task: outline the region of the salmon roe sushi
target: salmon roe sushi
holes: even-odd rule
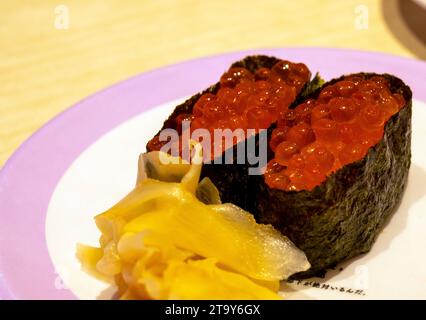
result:
[[[400,94],[391,92],[388,80],[381,76],[374,76],[367,79],[359,76],[349,76],[337,82],[322,89],[316,99],[311,99],[299,105],[295,108],[286,110],[280,114],[277,127],[273,130],[269,144],[274,154],[274,158],[268,162],[265,174],[265,181],[269,187],[289,191],[311,190],[326,180],[327,176],[348,164],[359,160],[365,157],[369,149],[375,145],[383,138],[385,123],[405,105],[404,97]]]
[[[181,134],[182,121],[190,121],[190,132],[200,128],[207,129],[214,138],[214,129],[244,129],[242,130],[253,129],[257,131],[267,128],[285,113],[312,76],[309,70],[304,63],[295,63],[281,59],[270,68],[260,67],[253,73],[243,67],[232,67],[221,76],[218,90],[214,93],[205,93],[201,95],[194,105],[190,113],[179,114],[174,120],[174,128]],[[158,135],[148,142],[148,150],[159,150],[168,141],[160,141]]]

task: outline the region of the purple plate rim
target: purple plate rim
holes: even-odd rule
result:
[[[426,62],[384,53],[347,49],[307,47],[296,47],[292,48],[273,48],[239,51],[198,58],[166,66],[136,75],[104,89],[78,102],[49,121],[26,140],[8,160],[0,171],[0,215],[4,223],[0,224],[0,299],[76,299],[71,291],[54,287],[60,279],[56,273],[47,250],[45,239],[45,214],[52,194],[59,180],[67,169],[80,154],[101,136],[127,120],[158,105],[199,91],[216,81],[219,75],[234,61],[251,54],[275,55],[285,59],[305,62],[313,72],[320,71],[322,76],[327,80],[344,73],[362,71],[385,72],[391,73],[403,79],[413,90],[415,99],[426,102],[426,91],[422,89],[426,83]],[[8,249],[8,243],[14,243],[13,250]],[[212,72],[204,72],[204,67],[209,67]],[[168,91],[157,90],[165,85]],[[125,102],[118,110],[116,105]],[[80,134],[72,135],[78,129]],[[25,252],[31,252],[31,257]],[[330,71],[336,69],[340,72]]]

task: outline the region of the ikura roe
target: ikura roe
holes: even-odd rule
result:
[[[179,133],[184,120],[190,121],[190,131],[201,128],[208,129],[213,137],[213,129],[230,129],[234,130],[238,128],[245,130],[250,129],[258,130],[267,128],[286,112],[306,83],[310,80],[311,74],[307,67],[303,64],[280,60],[270,68],[258,68],[254,74],[244,67],[232,67],[221,76],[219,89],[214,93],[203,93],[194,105],[191,113],[181,114],[174,119],[174,124]],[[152,150],[159,150],[164,143],[160,143],[157,138],[153,138],[147,146]]]
[[[233,67],[223,74],[220,80],[220,88],[216,94],[207,93],[202,95],[195,104],[192,113],[194,123],[190,129],[202,128],[197,124],[207,124],[206,128],[211,131],[223,127],[233,129],[239,128],[244,129],[266,129],[278,118],[281,113],[285,112],[306,83],[309,81],[311,74],[304,64],[292,63],[288,61],[280,61],[271,68],[259,68],[255,74],[242,67]]]
[[[370,148],[378,143],[383,137],[385,123],[405,105],[404,97],[397,93],[391,93],[387,79],[380,76],[376,76],[365,79],[359,76],[349,76],[344,79],[322,89],[317,99],[311,99],[298,106],[293,110],[289,109],[281,113],[277,123],[277,127],[273,130],[269,144],[274,154],[274,159],[269,161],[265,175],[265,180],[269,187],[289,191],[310,190],[319,185],[333,172],[348,164],[364,158]]]

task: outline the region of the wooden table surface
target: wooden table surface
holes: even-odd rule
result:
[[[164,65],[201,56],[243,49],[274,47],[302,46],[343,47],[385,52],[411,57],[426,58],[426,49],[406,26],[399,11],[397,0],[347,0],[277,1],[163,0],[104,0],[88,1],[82,0],[58,1],[0,0],[0,167],[21,143],[51,118],[81,99],[105,87],[136,74]]]

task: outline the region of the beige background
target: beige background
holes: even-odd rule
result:
[[[74,103],[96,91],[135,74],[164,65],[201,56],[236,50],[254,48],[297,46],[318,46],[354,48],[392,53],[409,57],[426,58],[426,48],[404,22],[400,6],[408,4],[411,0],[374,0],[250,1],[246,0],[234,1],[183,0],[179,1],[153,0],[149,1],[103,0],[46,1],[0,0],[0,167],[20,144],[44,123]],[[67,6],[69,15],[69,28],[65,30],[55,28],[55,8],[62,4]],[[365,5],[368,10],[368,29],[362,30],[355,28],[358,5]]]

